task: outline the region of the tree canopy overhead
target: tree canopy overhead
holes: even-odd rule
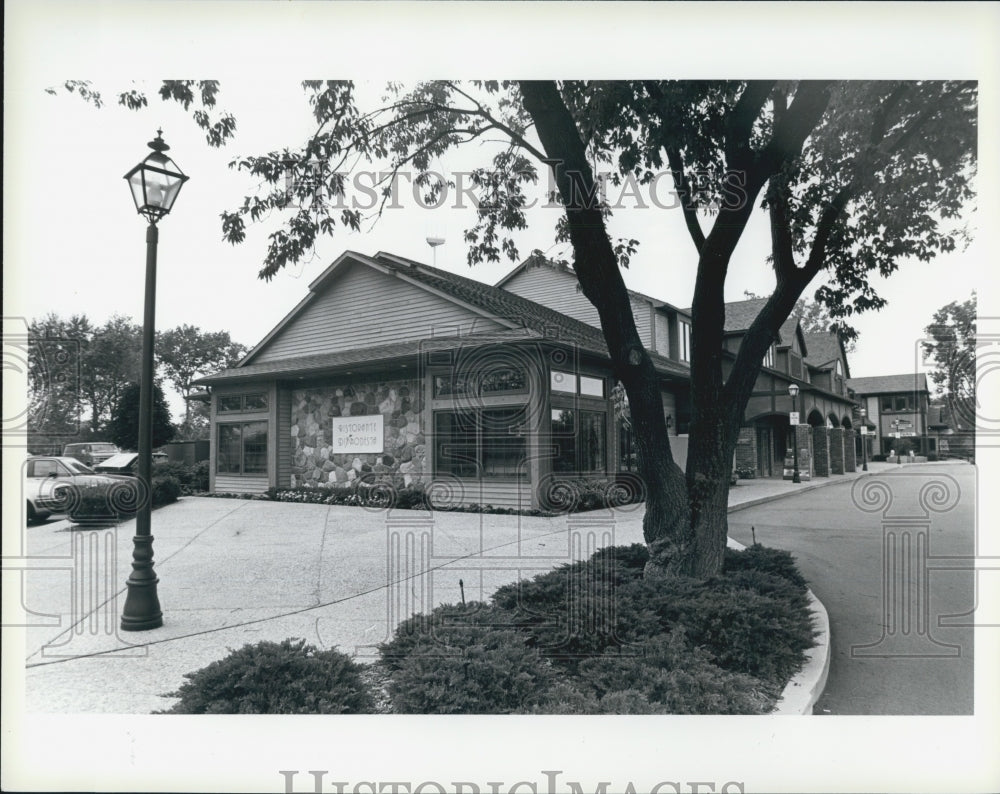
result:
[[[469,263],[520,258],[515,235],[529,223],[529,191],[545,184],[562,208],[555,236],[571,243],[579,287],[597,309],[614,371],[626,393],[638,444],[639,471],[648,486],[644,533],[653,553],[650,570],[710,575],[720,568],[725,541],[729,471],[738,430],[764,355],[805,289],[822,273],[826,282],[813,294],[848,339],[851,315],[883,306],[872,277],[892,275],[908,258],[927,259],[956,248],[965,232],[955,224],[973,196],[977,126],[977,84],[969,81],[562,81],[440,81],[389,85],[382,101],[364,107],[353,82],[309,80],[303,84],[317,129],[302,145],[236,158],[231,165],[256,177],[264,186],[222,217],[223,236],[234,245],[245,241],[247,225],[288,207],[283,225],[270,234],[259,275],[266,279],[311,253],[318,240],[342,227],[358,230],[366,212],[378,214],[392,200],[396,180],[405,173],[431,206],[459,182],[439,165],[457,151],[472,152],[479,164],[464,177],[478,198],[466,235]],[[608,168],[612,185],[644,187],[667,175],[676,193],[692,245],[690,258],[672,257],[662,268],[695,266],[691,367],[692,418],[686,471],[672,459],[655,369],[638,336],[621,273],[638,241],[611,239],[606,220],[612,209],[602,200],[600,168]],[[727,373],[723,370],[724,290],[730,262],[754,211],[764,209],[770,222],[773,287]],[[379,177],[361,190],[351,175],[368,168]]]

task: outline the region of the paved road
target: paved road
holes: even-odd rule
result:
[[[974,555],[976,469],[969,465],[943,464],[907,467],[744,510],[730,517],[730,536],[743,543],[752,543],[752,526],[758,542],[792,551],[815,593],[827,607],[831,619],[832,657],[828,685],[813,713],[820,714],[952,715],[973,713],[973,631],[968,617],[953,617],[973,609],[975,587],[970,558]]]

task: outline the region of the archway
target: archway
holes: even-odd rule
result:
[[[786,453],[791,447],[791,430],[788,413],[768,413],[757,415],[748,421],[747,426],[753,427],[756,458],[756,472],[758,477],[782,477]]]
[[[808,424],[813,427],[820,427],[825,426],[825,421],[822,415],[818,410],[814,408],[810,412],[807,419]]]
[[[827,417],[831,426],[835,428],[840,426],[840,420],[835,414],[831,413]]]

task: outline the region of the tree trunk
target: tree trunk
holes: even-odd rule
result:
[[[690,538],[691,527],[684,473],[673,459],[665,420],[659,378],[636,329],[628,295],[600,208],[594,201],[594,179],[577,127],[553,82],[521,82],[525,108],[533,118],[566,209],[570,239],[574,250],[574,266],[581,289],[598,311],[614,374],[624,387],[628,398],[636,439],[638,469],[646,490],[646,510],[643,521],[644,538],[660,561],[677,555],[681,542]]]

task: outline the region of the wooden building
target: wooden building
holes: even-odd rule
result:
[[[272,487],[335,487],[356,481],[387,480],[399,488],[418,482],[449,493],[451,501],[528,509],[545,506],[546,495],[568,478],[611,478],[622,468],[609,362],[601,332],[588,324],[506,290],[383,252],[371,257],[346,251],[309,286],[309,293],[236,367],[199,380],[211,390],[211,491],[257,493]],[[654,351],[653,362],[661,378],[665,412],[676,414],[687,390],[688,368]]]
[[[211,489],[216,492],[258,493],[272,487],[340,487],[355,482],[387,481],[400,488],[417,483],[435,488],[453,502],[537,509],[568,479],[612,479],[636,467],[629,427],[624,423],[596,310],[579,291],[573,270],[535,256],[493,286],[388,253],[369,256],[347,251],[310,284],[307,296],[235,367],[199,380],[211,393]],[[767,358],[749,407],[736,458],[759,476],[781,476],[791,437],[789,383],[798,383],[802,426],[850,428],[851,402],[846,393],[847,360],[835,338],[810,340],[794,318],[787,321]],[[684,466],[691,410],[689,392],[690,312],[640,293],[629,292],[637,327],[658,373],[674,458]],[[759,307],[754,300],[727,305],[725,366],[730,366],[745,331]],[[809,433],[808,461],[802,460],[803,471],[812,471],[812,437]]]

